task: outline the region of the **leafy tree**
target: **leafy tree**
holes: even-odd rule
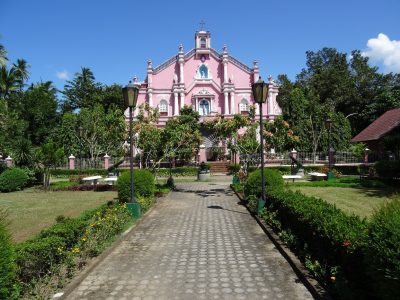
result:
[[[270,122],[266,122],[264,126],[264,133],[265,143],[268,148],[273,148],[279,152],[287,151],[293,149],[297,144],[299,140],[299,137],[294,135],[293,131],[290,127],[289,123],[281,118],[283,117],[279,117]]]
[[[31,140],[34,145],[39,145],[48,138],[52,131],[56,127],[59,117],[57,110],[58,104],[56,94],[56,90],[51,82],[32,84],[26,91],[20,94],[13,105],[14,106],[19,106],[14,109],[25,122],[26,123],[26,127],[24,131],[24,137]]]
[[[95,82],[95,78],[93,72],[88,68],[82,67],[80,72],[75,73],[73,80],[67,82],[67,83],[64,87],[64,91],[62,92],[64,96],[63,109],[64,112],[71,112],[78,108],[90,108],[94,106],[96,102],[96,97],[98,100],[98,96],[96,96],[100,88],[100,84]]]
[[[123,97],[122,92],[122,86],[117,84],[113,84],[109,86],[106,85],[102,85],[99,89],[96,90],[95,96],[94,94],[95,102],[101,104],[104,108],[107,113],[110,109],[115,109],[117,108],[123,111],[125,110],[125,106]]]
[[[42,169],[44,174],[43,181],[43,185],[46,190],[49,186],[50,174],[50,169],[55,167],[62,162],[65,157],[64,149],[62,147],[60,148],[51,140],[44,144],[37,150],[36,155],[36,159],[38,163],[38,167]]]
[[[1,43],[0,46],[0,67],[1,67],[5,66],[8,60],[7,57],[7,52],[5,48]]]

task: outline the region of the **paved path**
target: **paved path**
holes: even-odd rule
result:
[[[290,267],[245,208],[237,203],[238,199],[230,190],[227,183],[178,183],[179,191],[171,193],[167,199],[162,201],[125,239],[118,247],[86,277],[67,299],[191,299],[313,299]]]

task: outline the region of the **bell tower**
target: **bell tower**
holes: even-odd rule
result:
[[[195,35],[195,42],[196,56],[199,57],[203,56],[207,56],[210,54],[211,44],[211,35],[209,31],[206,31],[202,29],[201,30],[196,32]],[[204,22],[200,24],[204,25]]]

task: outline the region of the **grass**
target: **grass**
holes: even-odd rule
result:
[[[299,191],[306,195],[318,197],[330,203],[334,204],[345,212],[351,214],[353,213],[362,217],[370,217],[375,209],[377,209],[384,203],[399,197],[396,193],[396,190],[388,188],[377,188],[355,187],[334,187],[302,186],[298,185],[294,186],[289,185],[290,189]]]
[[[6,208],[10,222],[9,227],[15,242],[21,242],[32,237],[38,233],[43,229],[48,227],[55,223],[55,218],[60,215],[71,217],[75,217],[81,214],[85,210],[96,207],[104,203],[117,197],[117,193],[112,191],[106,192],[80,191],[81,192],[71,191],[50,191],[46,192],[40,189],[34,188],[30,188],[22,191],[7,193],[0,193],[0,208]]]

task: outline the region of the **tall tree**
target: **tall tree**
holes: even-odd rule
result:
[[[67,82],[62,92],[64,96],[64,101],[62,106],[63,112],[71,112],[77,109],[88,108],[92,108],[96,103],[96,96],[100,88],[100,84],[95,82],[95,78],[93,72],[88,68],[82,67],[80,72],[75,73],[73,80]]]

